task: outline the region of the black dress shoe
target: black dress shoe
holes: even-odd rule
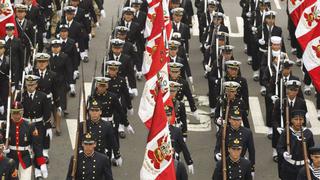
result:
[[[89,62],[89,58],[88,57],[84,57],[83,61],[84,63],[88,63]]]
[[[125,139],[126,137],[126,136],[125,132],[119,132],[119,136],[121,139]]]
[[[41,176],[37,177],[36,176],[36,180],[43,180],[45,179]]]
[[[269,140],[272,140],[272,134],[268,134],[267,137]]]

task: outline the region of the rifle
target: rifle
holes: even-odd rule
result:
[[[80,113],[82,112],[79,112],[77,120],[77,126],[76,137],[74,151],[73,162],[72,171],[71,175],[73,180],[76,180],[76,172],[77,168],[78,152],[78,148],[80,128],[79,129],[80,119]],[[79,108],[81,105],[81,94],[79,97]],[[80,94],[82,91],[82,86],[80,86]]]
[[[290,155],[291,150],[289,149],[291,149],[290,146],[290,131],[289,127],[290,129],[289,124],[289,102],[287,98],[286,101],[286,128],[285,126],[286,130],[286,139],[287,151]]]
[[[12,67],[11,55],[12,51],[11,50],[11,46],[10,44],[9,61],[9,75],[8,80],[9,78],[8,88],[9,92],[8,90],[7,108],[7,112],[6,127],[6,132],[5,136],[6,140],[5,145],[5,149],[8,149],[9,143],[9,135],[10,125],[11,103],[12,89],[11,91],[12,79],[12,74],[11,67],[12,69],[11,65]]]
[[[311,177],[311,176],[308,160],[307,147],[305,138],[304,137],[303,130],[301,127],[301,134],[302,142],[303,150],[304,160],[304,164],[306,172],[307,180],[312,180]]]
[[[82,111],[83,115],[83,134],[86,134],[87,130],[86,120],[87,116],[87,112],[86,99],[85,91],[84,80],[84,76],[83,63],[81,63],[81,67],[82,79],[82,93],[83,99],[82,103],[83,107],[83,113]]]
[[[230,102],[229,98],[227,96],[227,103],[225,115],[225,121],[223,122],[222,137],[221,154],[222,152],[222,163],[223,167],[222,170],[223,176],[223,180],[227,180],[227,172],[226,155],[226,134],[227,124],[227,120],[229,112]]]

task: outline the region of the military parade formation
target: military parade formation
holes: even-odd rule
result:
[[[138,88],[137,81],[144,81],[143,70],[143,63],[146,39],[144,34],[148,8],[148,0],[126,0],[112,20],[111,33],[107,35],[107,46],[103,60],[89,57],[90,42],[96,35],[96,31],[106,14],[103,0],[11,0],[15,15],[15,22],[5,24],[5,35],[0,40],[0,180],[40,180],[50,177],[50,150],[53,138],[58,138],[63,134],[61,125],[69,114],[68,105],[69,98],[79,98],[76,138],[74,152],[70,159],[63,162],[68,165],[66,180],[107,180],[118,179],[112,172],[112,168],[121,167],[124,161],[121,142],[136,132],[129,118],[134,115],[133,101],[137,99],[142,90]],[[270,0],[247,0],[233,1],[234,5],[242,8],[241,16],[244,22],[243,47],[248,59],[244,61],[235,56],[230,31],[225,24],[223,0],[170,0],[169,8],[172,25],[171,39],[168,43],[169,94],[174,107],[165,106],[165,111],[169,125],[177,180],[186,180],[198,171],[194,166],[194,160],[187,145],[189,136],[188,132],[187,105],[196,121],[201,120],[196,101],[195,90],[190,54],[191,41],[194,17],[198,17],[200,53],[203,57],[201,64],[203,71],[201,75],[207,82],[207,93],[211,121],[216,133],[209,140],[215,139],[214,154],[208,156],[216,163],[211,172],[207,172],[207,177],[216,180],[250,180],[255,178],[256,157],[253,127],[250,127],[250,112],[249,89],[247,81],[242,75],[240,65],[247,64],[252,70],[252,79],[259,84],[261,94],[265,101],[265,114],[263,114],[267,128],[267,137],[273,150],[270,157],[275,162],[278,172],[278,180],[320,180],[320,145],[315,141],[312,131],[307,127],[309,116],[305,96],[311,96],[312,81],[302,61],[303,52],[294,34],[295,28],[292,21],[288,15],[288,28],[291,47],[284,47],[284,28],[277,26],[277,12],[273,11]],[[91,93],[85,94],[84,70],[87,62],[94,62],[94,72],[91,83]],[[300,66],[304,75],[303,80],[293,74],[292,66]],[[316,95],[317,117],[320,121],[320,91]],[[289,54],[296,57],[289,60]]]

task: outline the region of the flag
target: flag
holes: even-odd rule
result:
[[[301,15],[305,9],[306,8],[315,3],[318,0],[288,0],[288,9],[291,19],[296,27],[298,23],[301,16]]]
[[[5,25],[8,23],[12,23],[16,26],[14,13],[10,0],[0,0],[0,38],[2,38],[6,36],[6,32]],[[16,30],[14,35],[17,36],[18,34],[17,30]]]
[[[147,144],[143,163],[142,167],[140,171],[140,180],[174,180],[176,179],[171,140],[168,126],[167,119],[164,109],[162,89],[160,83],[157,83],[156,88],[155,106],[155,110],[153,116],[150,130],[148,136]]]

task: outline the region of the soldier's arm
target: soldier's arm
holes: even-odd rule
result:
[[[280,100],[277,100],[275,103],[273,110],[273,112],[272,116],[273,116],[272,120],[273,124],[272,122],[274,128],[280,127],[279,121],[280,123],[281,119],[282,114],[281,116],[280,104]]]
[[[66,61],[65,65],[66,75],[67,77],[66,78],[68,82],[68,84],[75,84],[75,80],[73,78],[73,68],[72,63],[70,57],[66,54],[65,53],[65,58],[64,60]]]
[[[57,79],[56,73],[52,71],[53,77],[52,76],[53,80],[53,85],[52,89],[53,99],[54,104],[56,107],[60,107],[60,101],[59,90],[58,86],[59,88],[59,83]]]
[[[104,180],[113,180],[113,177],[111,167],[111,166],[110,162],[107,158],[106,156],[105,159],[103,161],[104,165],[103,163],[103,170]]]
[[[128,61],[126,65],[127,75],[130,88],[136,88],[136,80],[135,78],[133,66],[131,61],[129,60],[131,59],[127,59]]]
[[[108,144],[110,143],[110,145],[113,151],[115,159],[117,159],[121,156],[120,153],[119,146],[116,139],[113,129],[112,125],[110,125],[109,127],[108,125],[106,136],[106,140],[109,141],[105,143]]]
[[[248,109],[249,109],[249,98],[248,85],[246,79],[243,78],[243,82],[241,86],[242,86],[241,89],[242,87],[242,92],[241,96],[242,96],[245,103],[245,108]]]
[[[306,132],[308,132],[306,136],[307,140],[307,149],[308,149],[314,146],[315,144],[313,135],[312,131],[308,129],[308,131]],[[309,152],[308,154],[310,154]]]
[[[248,136],[249,140],[247,145],[248,147],[249,159],[251,163],[251,171],[254,171],[255,163],[255,149],[253,135],[251,131],[249,131]]]
[[[213,180],[219,180],[223,179],[222,172],[222,165],[221,161],[218,161],[218,163],[216,165],[212,179]]]
[[[73,179],[72,176],[73,162],[73,160],[74,156],[73,155],[70,159],[69,163],[69,167],[68,168],[66,180],[72,180]]]
[[[90,11],[89,14],[90,12],[90,17],[92,17],[94,23],[96,23],[98,21],[97,18],[94,8],[93,3],[92,2],[94,1],[91,1],[89,11]],[[99,7],[98,3],[96,3],[98,5],[98,9],[101,10],[100,8],[102,7]],[[89,21],[90,24],[89,25],[91,26],[91,21]],[[95,1],[97,2],[97,0]],[[103,10],[103,7],[102,8]]]
[[[244,180],[245,179],[248,180],[252,180],[252,178],[251,171],[252,173],[251,168],[249,164],[246,169],[245,176]]]
[[[278,143],[276,149],[277,147],[277,152],[279,157],[283,157],[283,154],[286,150],[287,152],[286,147],[286,131],[284,131],[280,136]],[[290,133],[291,135],[291,132]],[[290,138],[291,140],[291,137]]]
[[[183,87],[184,92],[183,92],[185,96],[186,96],[190,106],[191,111],[193,112],[197,110],[197,107],[196,106],[193,98],[192,95],[190,88],[190,87],[187,81],[186,80],[183,84],[184,88]]]
[[[43,120],[45,124],[46,129],[47,128],[51,128],[51,124],[50,120],[51,114],[51,110],[52,106],[51,99],[48,99],[44,93],[43,92],[44,96],[43,101],[43,107],[42,105],[43,111]]]
[[[183,58],[184,64],[183,62],[185,70],[187,77],[191,77],[192,76],[191,71],[188,60],[185,58]]]
[[[114,107],[113,107],[116,112],[117,112],[120,117],[120,124],[122,124],[126,126],[126,128],[129,124],[129,121],[128,121],[126,113],[124,113],[121,105],[118,99],[119,98],[113,97],[112,99],[113,103],[112,103]]]
[[[186,144],[183,139],[182,133],[180,129],[178,129],[179,133],[178,131],[178,136],[177,136],[178,138],[177,142],[179,145],[181,149],[185,160],[187,165],[189,165],[193,164],[193,162],[191,158],[191,156]]]
[[[187,137],[187,130],[188,132],[187,123],[187,117],[184,103],[180,103],[180,119],[182,123],[182,129],[181,127],[183,137]]]
[[[214,150],[214,158],[217,153],[222,153],[221,150],[221,144],[222,138],[221,140],[222,136],[222,133],[221,135],[222,131],[221,132],[222,128],[219,128],[219,131],[217,132],[216,139],[216,144]]]
[[[122,95],[126,102],[127,108],[127,109],[131,109],[133,107],[132,104],[131,98],[129,92],[127,84],[124,79],[122,79],[120,80],[122,84],[121,87],[122,87],[121,89]]]

